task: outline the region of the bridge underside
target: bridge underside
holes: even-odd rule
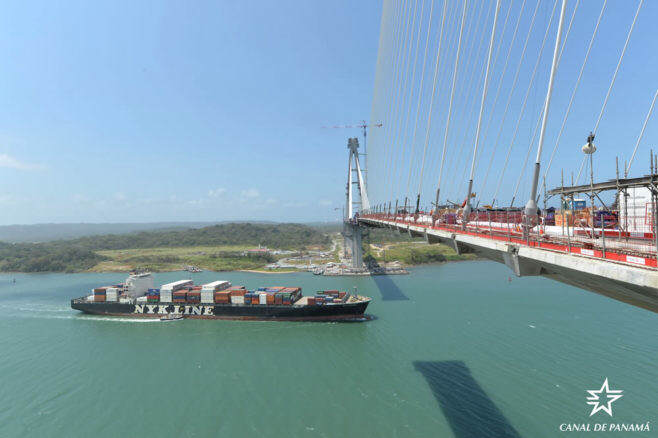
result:
[[[428,243],[442,243],[452,247],[459,253],[474,253],[482,257],[505,264],[518,276],[543,276],[658,313],[658,271],[654,269],[600,260],[584,256],[530,247],[509,242],[492,240],[465,234],[458,234],[450,231],[378,219],[360,218],[359,222],[366,226],[388,228],[409,234],[413,237],[424,237]]]

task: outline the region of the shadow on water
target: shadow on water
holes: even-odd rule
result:
[[[410,300],[392,280],[389,275],[373,275],[372,277],[380,292],[384,301],[393,301]]]
[[[413,361],[414,367],[424,376],[457,438],[476,438],[489,437],[520,438],[519,434],[511,425],[473,377],[468,367],[462,361]]]

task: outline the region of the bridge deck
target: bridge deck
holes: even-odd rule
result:
[[[370,214],[359,217],[359,223],[366,226],[389,227],[418,236],[424,236],[430,243],[441,242],[453,246],[457,251],[476,252],[483,256],[506,264],[519,276],[532,275],[541,275],[599,293],[639,307],[658,312],[658,270],[655,248],[650,242],[640,241],[639,246],[633,239],[608,236],[605,230],[602,236],[578,235],[578,228],[565,237],[554,230],[536,227],[524,237],[519,223],[493,223],[471,222],[465,225],[460,224],[434,223],[429,215],[403,215]]]

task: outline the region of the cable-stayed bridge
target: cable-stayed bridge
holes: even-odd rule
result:
[[[457,252],[472,252],[508,265],[517,276],[542,275],[658,313],[658,214],[658,159],[647,144],[658,137],[658,127],[651,119],[657,96],[655,72],[646,71],[644,57],[653,57],[652,44],[632,37],[651,33],[658,6],[641,0],[631,2],[563,0],[388,0],[384,4],[371,121],[384,126],[372,135],[366,162],[369,185],[367,191],[360,166],[350,164],[356,152],[351,149],[346,202],[346,236],[359,264],[361,227],[385,227],[452,246]],[[352,197],[351,185],[358,185],[360,202]],[[634,176],[630,172],[635,163],[644,169]],[[599,142],[608,146],[596,154]]]

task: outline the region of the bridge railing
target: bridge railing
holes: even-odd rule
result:
[[[557,219],[554,214],[543,212],[536,216],[528,217],[520,210],[479,210],[471,213],[465,221],[460,212],[451,211],[425,212],[414,214],[401,212],[396,215],[385,213],[373,213],[360,215],[360,219],[371,219],[424,228],[448,231],[457,234],[467,234],[483,238],[510,242],[537,248],[579,254],[587,256],[654,267],[658,266],[655,241],[652,233],[642,233],[642,236],[622,231],[619,226],[615,227],[603,217],[597,222],[593,216],[590,222],[574,223]]]

